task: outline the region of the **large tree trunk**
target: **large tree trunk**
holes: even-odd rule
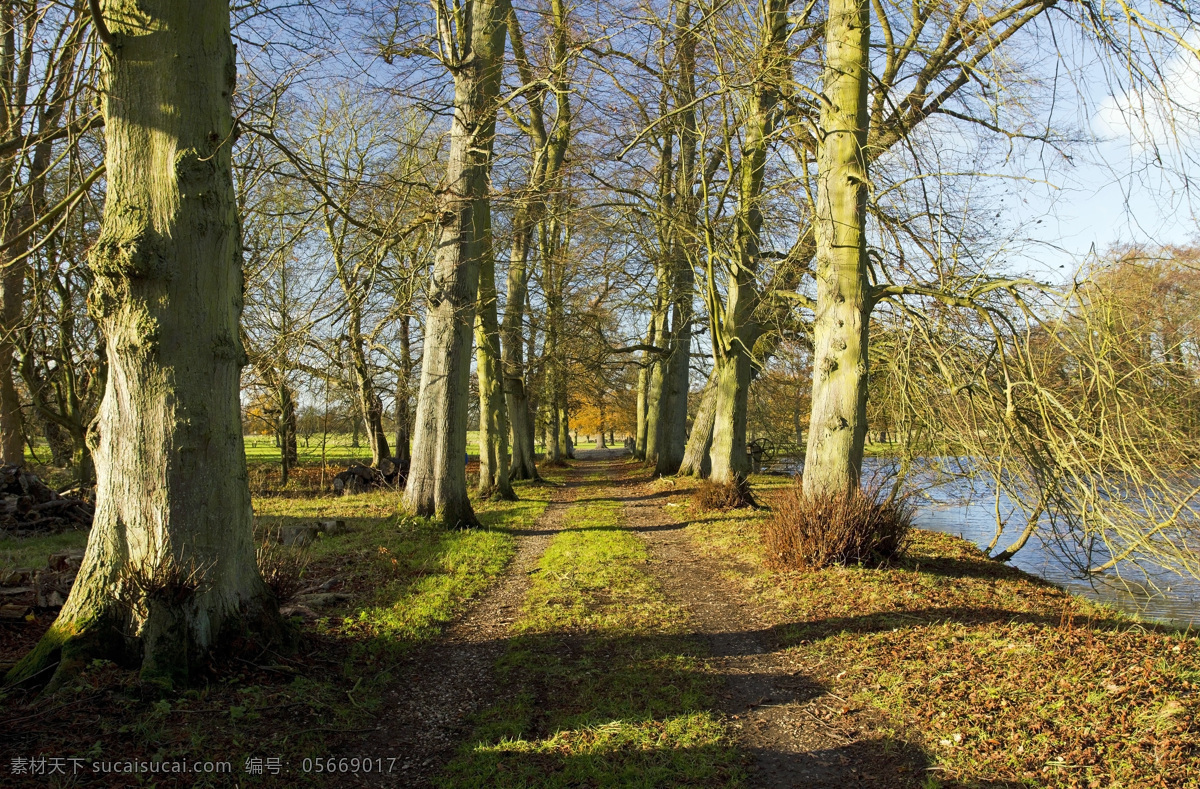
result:
[[[752,111],[747,119],[740,160],[739,206],[735,220],[736,267],[729,275],[724,314],[713,316],[714,375],[717,388],[711,456],[711,477],[716,481],[726,483],[742,480],[751,471],[746,449],[746,430],[749,389],[754,362],[752,352],[761,329],[754,317],[759,303],[756,276],[759,261],[763,218],[761,205],[766,163],[777,107],[782,95],[781,86],[790,80],[790,59],[787,49],[787,20],[788,0],[770,0],[763,8],[762,35],[758,47],[759,82],[755,87]]]
[[[163,0],[150,6],[135,0],[109,0],[105,5],[118,47],[107,56],[103,111],[106,123],[108,191],[100,237],[90,258],[95,281],[88,303],[105,334],[109,372],[96,430],[97,498],[95,520],[82,566],[67,603],[36,649],[10,673],[9,680],[32,678],[58,661],[56,683],[94,659],[140,655],[143,677],[172,683],[207,665],[209,652],[232,635],[280,632],[278,611],[257,570],[239,404],[240,370],[246,360],[239,333],[242,296],[240,235],[231,172],[230,148],[234,131],[230,100],[236,70],[227,3],[216,0]]]
[[[663,380],[654,457],[656,474],[673,475],[680,469],[687,443],[687,423],[695,278],[693,268],[694,248],[697,242],[698,202],[695,194],[698,135],[696,125],[695,55],[698,39],[692,20],[692,0],[680,0],[676,18],[676,42],[677,80],[674,86],[679,153],[675,168],[666,168],[664,182],[669,184],[668,194],[675,196],[665,202],[673,209],[674,215],[668,234],[668,259],[664,274],[669,278],[671,322],[667,357],[664,361]]]
[[[711,472],[710,449],[712,442],[717,393],[715,374],[710,376],[702,392],[701,398],[688,440],[683,459],[677,474],[684,476],[707,477]]]
[[[656,301],[656,308],[653,318],[653,331],[656,346],[667,349],[667,353],[661,353],[656,356],[648,369],[645,402],[645,461],[657,467],[659,448],[662,437],[662,425],[667,396],[667,366],[669,359],[669,353],[673,340],[669,325],[670,311],[670,300],[661,295]],[[659,273],[660,284],[668,281],[669,274]],[[670,284],[660,285],[660,292],[668,288]]]
[[[459,42],[467,52],[462,63],[455,70],[454,118],[439,220],[441,229],[428,300],[421,384],[416,414],[412,460],[405,496],[406,508],[413,514],[436,517],[448,526],[470,526],[478,523],[468,497],[464,464],[472,334],[478,295],[483,218],[490,212],[489,184],[499,88],[503,64],[506,23],[510,8],[508,0],[472,0],[467,10],[471,23],[469,31],[458,31],[471,40]]]
[[[509,479],[509,422],[502,379],[500,339],[497,310],[497,295],[495,285],[495,271],[489,216],[482,214],[477,219],[477,231],[481,237],[481,270],[477,321],[476,326],[477,370],[480,404],[479,446],[480,460],[479,493],[483,498],[494,497],[504,500],[517,500]],[[485,218],[489,221],[486,227],[481,226]]]
[[[694,279],[690,263],[684,255],[675,261],[677,269],[673,272],[674,298],[672,306],[671,352],[662,366],[663,376],[657,424],[657,439],[655,449],[655,473],[662,475],[674,475],[679,469],[687,443],[687,411],[690,377],[691,328],[693,310],[692,306]]]
[[[821,127],[824,135],[818,154],[818,192],[816,218],[817,253],[816,258],[817,302],[815,321],[812,407],[803,483],[806,493],[834,493],[854,491],[859,484],[866,429],[868,338],[870,304],[867,289],[865,223],[868,176],[864,150],[867,130],[867,78],[869,63],[869,12],[865,0],[831,0],[826,28],[826,58],[824,94],[829,100],[822,108]]]
[[[531,162],[529,182],[513,219],[503,343],[505,390],[513,437],[513,458],[509,473],[512,479],[538,479],[529,396],[525,380],[526,374],[521,345],[521,335],[526,307],[530,256],[535,230],[543,220],[547,203],[560,184],[561,171],[571,136],[571,113],[568,64],[567,6],[560,0],[551,0],[551,17],[553,26],[551,76],[557,111],[549,132],[545,120],[545,93],[539,91],[528,98],[529,122],[526,128],[531,144]],[[536,79],[526,54],[518,16],[510,14],[509,25],[514,60],[522,84],[533,85]],[[531,331],[529,357],[533,356]]]

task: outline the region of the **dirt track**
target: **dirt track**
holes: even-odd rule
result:
[[[517,553],[503,577],[436,641],[407,659],[396,674],[403,679],[383,708],[382,729],[372,736],[374,749],[403,754],[403,786],[431,786],[470,730],[469,716],[495,702],[505,692],[493,681],[492,668],[502,654],[529,585],[529,574],[554,535],[567,528],[562,519],[586,477],[606,473],[611,484],[592,485],[588,497],[607,498],[625,504],[625,525],[648,543],[656,577],[671,601],[686,611],[692,636],[701,643],[708,670],[724,677],[724,690],[714,711],[723,717],[736,746],[746,756],[750,786],[772,789],[783,787],[908,787],[923,770],[919,754],[883,748],[873,736],[870,716],[827,690],[816,671],[794,653],[781,649],[767,617],[728,575],[737,570],[699,552],[686,532],[686,506],[667,506],[674,490],[660,490],[641,467],[629,461],[626,450],[580,450],[565,485],[550,487],[551,503],[535,524],[517,534]]]

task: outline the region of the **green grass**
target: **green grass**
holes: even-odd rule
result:
[[[86,545],[88,532],[78,530],[42,536],[0,538],[0,571],[19,568],[38,569],[46,566],[49,555],[72,549],[83,549]]]
[[[666,601],[649,571],[646,547],[636,535],[621,528],[622,507],[613,501],[573,505],[563,518],[571,528],[555,537],[540,560],[513,640],[497,668],[499,683],[512,689],[510,697],[477,716],[475,733],[448,768],[440,783],[447,787],[608,787],[737,786],[743,783],[739,755],[729,743],[723,722],[712,712],[712,696],[721,679],[704,672],[700,645],[684,635],[684,615]]]
[[[77,681],[52,698],[36,699],[0,692],[0,729],[17,731],[17,721],[36,716],[38,727],[21,727],[20,751],[123,760],[231,759],[242,786],[279,786],[278,778],[245,775],[241,769],[247,755],[278,756],[291,764],[287,786],[330,786],[329,776],[300,771],[303,758],[361,752],[361,731],[375,728],[383,699],[397,689],[392,657],[427,642],[502,573],[514,551],[513,529],[529,527],[547,506],[547,488],[518,483],[520,502],[475,502],[484,530],[445,531],[424,520],[399,515],[399,492],[379,491],[355,496],[275,495],[253,499],[259,537],[288,525],[322,519],[344,519],[351,528],[350,533],[320,537],[301,552],[306,563],[299,587],[334,581],[331,590],[350,597],[335,607],[314,609],[320,618],[301,624],[299,650],[268,649],[223,660],[204,683],[162,699],[141,692],[136,673],[106,662],[95,662]],[[0,541],[0,563],[41,567],[52,550],[84,544],[81,532],[50,537]],[[159,786],[227,786],[227,780],[187,775],[187,781],[164,780]],[[53,618],[42,614],[25,635],[35,638]],[[2,660],[16,660],[19,643],[4,643]]]

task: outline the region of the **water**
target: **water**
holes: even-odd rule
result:
[[[1082,578],[1077,565],[1064,555],[1062,547],[1048,542],[1039,529],[1015,555],[1009,563],[1025,571],[1059,585],[1072,592],[1142,618],[1182,627],[1200,627],[1200,580],[1182,575],[1170,568],[1141,561],[1137,565],[1124,561],[1108,572]],[[991,492],[964,480],[932,488],[922,485],[924,474],[914,472],[909,478],[909,488],[917,491],[917,527],[957,535],[985,548],[995,535],[994,501]],[[893,461],[885,458],[869,458],[864,461],[864,479],[887,472]],[[1015,518],[998,541],[998,550],[1005,548],[1019,536],[1023,522]],[[795,474],[798,467],[794,460],[782,459],[774,464],[770,471]]]

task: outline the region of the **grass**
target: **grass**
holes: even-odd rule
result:
[[[16,538],[12,537],[0,537],[0,575],[4,571],[18,568],[37,569],[46,566],[49,555],[67,550],[84,548],[87,541],[87,532],[80,530],[73,530],[56,534]]]
[[[880,711],[883,728],[922,748],[930,762],[928,786],[1149,787],[1200,787],[1200,643],[1194,634],[1147,626],[1009,567],[988,560],[972,544],[948,535],[918,531],[906,557],[893,566],[875,570],[854,567],[772,573],[765,562],[758,528],[768,513],[739,511],[717,519],[700,519],[688,529],[702,549],[732,559],[739,568],[733,579],[774,613],[784,641],[836,694]],[[755,477],[755,494],[769,503],[786,480]]]
[[[722,681],[702,671],[698,642],[686,636],[683,613],[667,602],[652,575],[645,546],[635,534],[620,528],[623,508],[613,501],[574,504],[562,520],[571,527],[554,537],[540,560],[513,640],[497,668],[499,684],[511,688],[508,698],[477,716],[476,730],[442,778],[444,787],[568,787],[739,786],[744,781],[739,756],[729,741],[722,720],[712,712],[712,695]]]
[[[518,483],[521,502],[477,502],[475,506],[486,529],[449,532],[398,513],[399,492],[384,491],[339,498],[312,490],[281,492],[255,499],[256,528],[261,535],[290,524],[328,518],[345,519],[349,533],[320,537],[305,550],[307,562],[300,587],[322,585],[349,598],[334,607],[315,609],[318,619],[305,623],[295,620],[301,634],[298,652],[271,651],[221,661],[204,684],[169,696],[145,695],[134,672],[107,662],[94,663],[73,684],[52,698],[31,698],[11,690],[0,692],[0,728],[8,734],[13,755],[105,759],[228,759],[241,786],[285,785],[282,777],[249,775],[243,770],[247,757],[278,757],[286,767],[286,785],[331,785],[329,777],[301,770],[304,758],[362,752],[361,732],[375,728],[382,700],[400,678],[392,674],[392,657],[436,637],[469,600],[483,592],[509,562],[516,544],[511,530],[528,526],[548,504],[543,488]],[[52,549],[83,544],[82,533],[0,542],[0,563],[39,566]],[[14,661],[50,623],[43,614],[37,622],[4,624],[0,661]],[[228,786],[230,777],[190,775],[160,779],[155,786]]]

